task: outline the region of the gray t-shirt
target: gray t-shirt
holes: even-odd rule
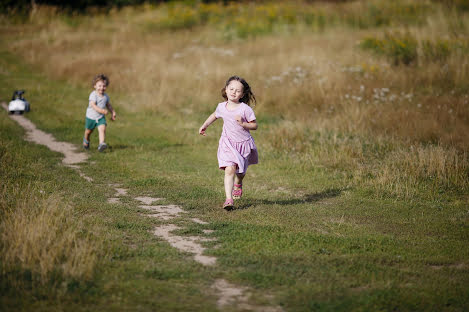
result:
[[[98,120],[105,116],[93,109],[90,102],[92,101],[95,102],[98,107],[102,109],[106,109],[106,104],[110,101],[109,97],[105,92],[103,97],[100,97],[96,91],[92,91],[89,97],[89,105],[86,112],[86,117],[97,121]]]

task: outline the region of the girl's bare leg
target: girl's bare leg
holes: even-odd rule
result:
[[[100,125],[98,126],[99,138],[99,144],[104,143],[105,141],[105,136],[106,126],[104,125]]]
[[[242,182],[245,176],[245,173],[241,174],[236,173],[236,175],[234,179],[234,184],[241,185],[242,185]],[[235,189],[238,189],[239,187],[234,186]]]
[[[225,169],[225,174],[224,181],[226,197],[228,199],[232,199],[232,193],[235,175],[236,171],[236,167],[234,166],[227,166]]]

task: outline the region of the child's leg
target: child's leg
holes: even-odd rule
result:
[[[104,143],[105,141],[105,137],[106,125],[103,124],[98,126],[99,138],[99,144]]]
[[[233,198],[234,199],[240,199],[242,196],[242,182],[244,178],[245,174],[244,173],[242,174],[236,173],[235,177],[234,178],[234,187],[232,192]]]
[[[245,176],[245,173],[241,174],[236,173],[236,175],[234,179],[235,189],[240,187],[235,186],[237,185],[242,185],[242,182]]]
[[[89,129],[85,129],[84,136],[84,138],[88,141],[90,140],[90,136],[93,131],[94,130]]]
[[[232,193],[234,181],[234,179],[236,171],[236,167],[234,166],[227,166],[225,169],[225,176],[224,181],[226,197],[228,199],[232,199]]]

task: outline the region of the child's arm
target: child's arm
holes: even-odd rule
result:
[[[106,106],[111,113],[112,114],[111,119],[113,122],[116,118],[116,113],[112,106],[110,102],[108,101],[106,105]]]
[[[256,130],[258,127],[256,120],[254,120],[250,122],[243,122],[241,116],[235,116],[236,120],[240,126],[247,130]]]
[[[215,115],[215,113],[212,113],[203,124],[200,128],[198,133],[204,136],[206,135],[205,132],[209,125],[213,123],[217,118]]]
[[[107,109],[103,109],[99,108],[96,104],[96,102],[92,101],[90,101],[91,107],[96,111],[99,113],[106,115],[108,112],[108,110]]]

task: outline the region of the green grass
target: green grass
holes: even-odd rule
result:
[[[223,174],[217,167],[216,152],[221,122],[208,129],[208,137],[201,138],[196,131],[205,117],[205,111],[188,116],[126,111],[119,106],[127,97],[111,87],[107,90],[118,113],[118,121],[109,125],[107,140],[112,148],[106,153],[97,153],[97,133],[93,134],[89,162],[83,165],[83,171],[95,180],[92,184],[81,179],[75,171],[60,165],[60,155],[45,148],[22,140],[23,130],[4,113],[0,114],[0,138],[1,180],[4,191],[1,195],[2,221],[8,209],[13,209],[26,195],[21,193],[22,187],[31,190],[29,204],[55,195],[72,207],[71,222],[90,232],[91,239],[104,244],[91,278],[75,280],[64,274],[58,278],[50,275],[47,284],[41,284],[32,271],[19,263],[15,271],[2,271],[0,304],[8,310],[122,310],[207,311],[216,310],[216,296],[209,290],[215,279],[222,278],[252,288],[251,302],[266,303],[265,294],[274,295],[272,301],[288,311],[339,310],[400,310],[463,311],[469,308],[467,289],[469,285],[469,218],[467,194],[445,193],[437,198],[418,196],[410,200],[381,194],[373,187],[354,182],[352,169],[345,167],[321,167],[303,163],[285,153],[268,153],[260,149],[260,164],[249,169],[245,184],[245,195],[239,204],[239,209],[228,214],[220,208],[223,198]],[[5,52],[0,53],[0,97],[6,100],[16,88],[25,88],[33,110],[26,116],[42,130],[52,133],[57,139],[80,144],[83,133],[83,121],[89,90],[47,77]],[[146,195],[166,198],[166,202],[182,205],[190,215],[210,222],[208,226],[192,225],[179,221],[185,227],[179,234],[192,235],[206,229],[214,229],[219,246],[206,252],[218,258],[218,265],[210,269],[197,264],[190,255],[181,253],[150,233],[154,225],[165,223],[141,216],[132,197]],[[106,199],[114,194],[108,183],[120,183],[130,191],[120,204],[107,204]],[[265,137],[267,125],[275,125],[275,118],[266,117],[254,135],[259,147],[268,146]]]
[[[215,299],[203,290],[210,288],[210,272],[156,238],[149,232],[155,222],[138,214],[135,204],[130,200],[121,205],[106,204],[106,198],[114,193],[107,184],[111,182],[131,182],[121,176],[127,174],[118,159],[114,159],[113,171],[102,165],[108,162],[104,157],[112,156],[116,153],[100,154],[90,151],[96,165],[89,164],[84,167],[97,181],[92,184],[87,183],[74,171],[60,165],[60,154],[51,152],[45,147],[23,141],[23,130],[3,112],[0,116],[1,156],[2,162],[1,177],[3,190],[1,199],[2,217],[8,209],[12,209],[27,196],[24,192],[33,191],[29,204],[33,205],[40,201],[41,197],[58,196],[65,202],[73,206],[72,226],[83,223],[83,230],[94,230],[93,239],[97,242],[104,242],[104,248],[92,278],[82,281],[61,276],[59,280],[51,275],[46,284],[41,283],[31,270],[19,264],[15,271],[6,271],[2,257],[1,306],[9,310],[100,310],[115,310],[150,309],[176,311],[196,309],[214,311]],[[28,90],[27,97],[32,102],[32,111],[27,117],[38,123],[42,129],[52,132],[57,139],[76,142],[76,136],[81,137],[83,107],[78,104],[82,93],[88,91],[74,88],[58,81],[44,83],[45,77],[30,71],[7,54],[2,54],[1,69],[15,70],[19,75],[2,75],[2,99],[7,99],[11,90],[20,87]],[[49,118],[66,111],[61,118]],[[115,150],[126,150],[115,143]],[[80,122],[72,120],[79,115]],[[99,167],[105,167],[103,172]]]
[[[376,54],[386,56],[395,65],[403,64],[408,65],[415,64],[419,57],[428,62],[445,62],[451,53],[466,55],[468,54],[469,42],[463,39],[443,40],[441,39],[434,42],[430,40],[423,40],[419,43],[417,39],[410,34],[392,33],[385,33],[382,39],[371,37],[364,38],[360,44],[361,48],[372,51]],[[418,50],[421,51],[419,56]]]
[[[428,3],[415,3],[408,1],[397,1],[386,3],[379,1],[370,1],[366,4],[356,5],[352,4],[343,8],[336,6],[309,5],[299,2],[283,2],[267,1],[259,4],[247,4],[233,2],[223,5],[219,3],[204,4],[198,3],[194,4],[177,2],[146,8],[152,10],[152,17],[136,21],[145,31],[158,32],[167,30],[174,31],[184,29],[189,29],[209,25],[217,29],[220,36],[228,40],[237,39],[243,39],[271,34],[291,33],[301,28],[316,32],[321,32],[328,28],[340,25],[358,29],[365,29],[388,26],[398,24],[407,26],[424,24],[426,14],[433,9]]]

